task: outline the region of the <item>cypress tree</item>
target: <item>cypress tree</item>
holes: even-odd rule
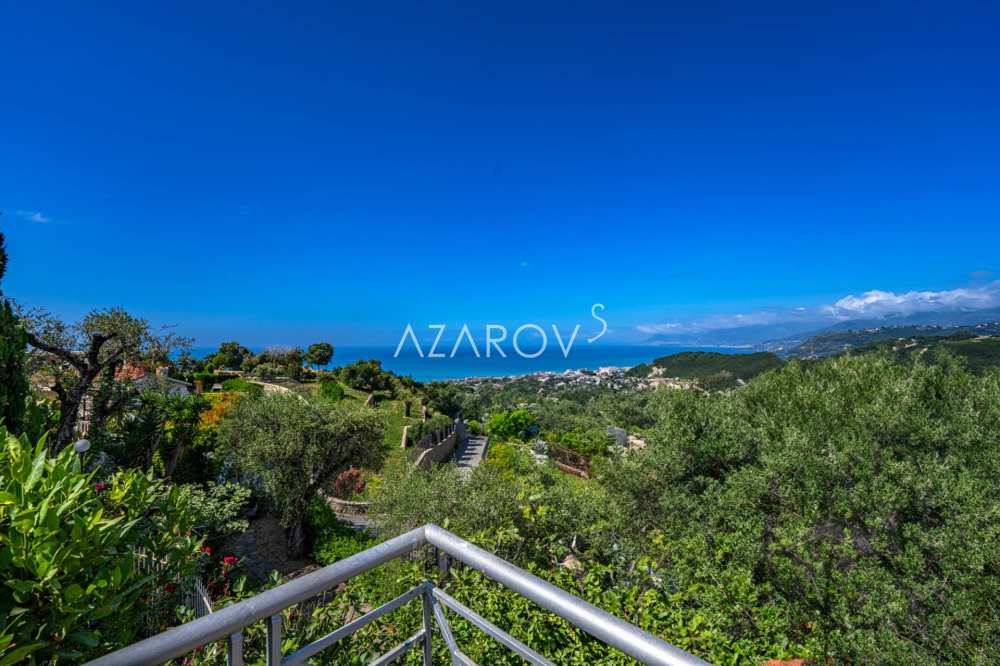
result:
[[[26,372],[27,358],[26,352],[27,342],[26,334],[8,301],[4,299],[0,289],[0,423],[10,431],[16,434],[20,432],[24,416],[29,389]],[[7,256],[5,249],[4,236],[0,232],[0,282],[6,270]]]

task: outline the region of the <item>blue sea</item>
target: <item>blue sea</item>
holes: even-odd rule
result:
[[[429,381],[481,377],[514,376],[546,371],[557,372],[573,369],[595,369],[606,366],[631,367],[666,355],[689,351],[717,351],[727,353],[745,353],[751,351],[743,349],[634,345],[584,345],[573,346],[567,358],[557,345],[552,345],[538,358],[530,359],[519,356],[508,346],[506,359],[495,354],[490,358],[486,358],[482,347],[478,358],[467,345],[460,348],[454,357],[436,358],[421,357],[412,346],[408,346],[401,351],[398,357],[394,357],[395,346],[335,346],[334,358],[329,367],[338,367],[365,359],[381,360],[383,367],[400,375],[409,375],[419,381]],[[191,353],[199,357],[213,353],[215,348],[194,348]],[[450,346],[441,345],[443,349],[450,353]]]

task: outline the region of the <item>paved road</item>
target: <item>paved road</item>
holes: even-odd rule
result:
[[[485,454],[488,441],[487,437],[482,436],[480,437],[470,437],[459,445],[454,455],[454,459],[459,469],[464,471],[467,474],[482,462]]]

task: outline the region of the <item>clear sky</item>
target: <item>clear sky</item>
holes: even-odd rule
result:
[[[206,345],[234,337],[247,344],[306,343],[322,337],[340,344],[395,343],[406,322],[590,322],[590,304],[602,302],[616,340],[640,336],[638,327],[739,313],[821,307],[853,294],[992,288],[1000,263],[1000,6],[993,2],[814,3],[541,3],[7,3],[0,10],[0,207],[11,259],[5,294],[71,318],[95,306],[122,305],[156,323],[169,323]]]

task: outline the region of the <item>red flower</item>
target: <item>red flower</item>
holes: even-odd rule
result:
[[[234,556],[225,556],[223,559],[224,564],[234,564],[238,562],[238,558]]]
[[[169,583],[164,586],[164,591],[169,594],[173,594],[174,593],[176,589],[176,585],[173,583]]]
[[[212,550],[210,546],[206,545],[205,545],[201,547],[201,552],[207,555],[211,555],[212,554]]]
[[[94,487],[95,491],[95,492],[99,493],[103,491],[108,488],[108,484],[104,483],[96,483]]]

